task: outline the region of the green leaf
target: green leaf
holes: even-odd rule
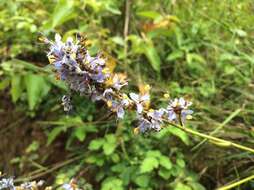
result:
[[[49,89],[50,91],[50,86],[45,79],[41,76],[33,74],[29,74],[25,76],[25,83],[27,91],[27,95],[29,107],[30,110],[32,110],[41,102],[42,98],[48,95]]]
[[[164,156],[160,156],[159,161],[160,165],[169,170],[172,168],[172,164],[168,157]]]
[[[159,171],[159,176],[163,177],[162,178],[166,180],[170,178],[171,174],[171,171],[164,168],[161,168]]]
[[[74,10],[74,1],[72,0],[58,0],[58,1],[55,7],[52,16],[51,14],[51,18],[44,26],[45,29],[49,29],[50,30],[76,17],[77,15]]]
[[[117,153],[114,153],[111,157],[111,158],[114,163],[118,163],[120,161],[120,157],[119,156]]]
[[[182,130],[175,127],[168,127],[166,130],[170,133],[178,137],[187,145],[191,144],[190,143],[190,141],[188,135],[183,131]]]
[[[174,189],[175,190],[192,190],[192,188],[182,183],[177,183]]]
[[[91,164],[95,164],[99,166],[102,166],[104,163],[104,158],[100,155],[90,155],[88,156],[87,156],[85,160],[86,162]]]
[[[123,190],[123,184],[122,180],[121,180],[117,178],[112,177],[108,177],[107,179],[103,181],[101,190]]]
[[[105,155],[109,155],[113,153],[117,145],[117,141],[115,136],[113,134],[109,134],[105,136],[106,140],[105,138],[106,141],[103,145],[103,150]]]
[[[107,10],[112,13],[116,15],[121,15],[121,12],[118,8],[114,3],[108,3],[108,5],[107,3],[105,7],[106,9]]]
[[[86,131],[85,127],[82,126],[80,127],[75,128],[74,135],[77,137],[79,141],[83,142],[85,139],[86,135]]]
[[[111,38],[113,42],[121,46],[124,46],[125,44],[125,42],[123,38],[119,36],[116,36]]]
[[[146,157],[153,157],[160,158],[162,156],[160,151],[158,150],[150,150],[146,153]]]
[[[148,187],[150,179],[149,175],[141,175],[135,178],[135,182],[138,186],[142,187],[146,188],[144,187]]]
[[[97,150],[101,148],[99,147],[102,147],[105,141],[104,139],[94,139],[96,140],[92,140],[89,145],[88,149],[91,150]]]
[[[26,150],[26,153],[30,153],[35,151],[38,150],[38,149],[40,145],[38,141],[34,141],[26,148],[25,152]]]
[[[152,170],[158,167],[159,163],[157,159],[153,157],[148,157],[144,159],[141,165],[140,169],[141,173],[151,172]]]
[[[150,40],[150,42],[145,44],[144,47],[144,53],[149,61],[152,67],[155,71],[160,72],[161,59],[160,58],[152,42]]]
[[[11,76],[11,91],[12,101],[15,103],[20,97],[23,91],[23,89],[22,76],[18,75],[15,75]]]
[[[206,62],[204,58],[200,55],[195,53],[187,53],[186,59],[188,64],[191,64],[197,62],[201,63],[205,63]]]
[[[3,90],[8,87],[10,83],[10,79],[9,78],[5,78],[7,79],[2,79],[4,80],[0,81],[0,90]]]
[[[176,160],[177,165],[181,167],[182,168],[186,167],[185,166],[185,161],[183,159],[179,158]]]
[[[189,185],[193,188],[191,189],[198,190],[205,190],[205,188],[200,184],[196,182],[191,182]]]
[[[184,56],[184,52],[180,50],[176,50],[174,51],[167,56],[166,60],[170,61],[174,61],[175,60],[183,57]]]
[[[153,11],[141,11],[136,13],[138,14],[136,15],[140,16],[153,19],[156,19],[162,16],[157,12]]]
[[[65,130],[63,127],[58,127],[54,128],[48,135],[47,144],[47,146],[51,144],[61,132]]]

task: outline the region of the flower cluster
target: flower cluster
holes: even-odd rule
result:
[[[15,190],[14,182],[12,177],[8,178],[4,178],[0,180],[0,188],[1,190],[4,189]]]
[[[54,67],[57,77],[61,80],[65,81],[69,88],[77,92],[81,95],[89,97],[94,101],[104,101],[110,111],[115,112],[118,118],[123,118],[126,110],[136,110],[136,115],[138,123],[134,131],[143,133],[152,130],[159,131],[163,125],[164,121],[175,122],[179,122],[182,124],[185,120],[189,118],[193,111],[187,108],[192,104],[182,98],[171,101],[170,100],[167,108],[161,108],[157,110],[149,109],[150,98],[149,91],[150,87],[148,86],[138,94],[134,93],[126,94],[121,91],[124,86],[128,85],[128,81],[126,79],[126,75],[121,73],[114,73],[108,64],[107,59],[100,53],[94,56],[90,56],[87,46],[86,38],[79,34],[77,34],[75,41],[70,36],[64,43],[62,40],[60,35],[56,33],[54,41],[51,41],[46,38],[42,38],[44,42],[49,45],[49,50],[47,56],[50,62]],[[65,111],[70,111],[72,108],[69,95],[62,98],[62,102]]]
[[[35,181],[29,182],[25,182],[19,185],[14,185],[14,181],[13,177],[9,177],[11,178],[2,178],[0,181],[0,190],[37,190],[41,189],[47,190],[51,190],[53,189],[52,186],[48,186],[42,187],[44,186],[44,182],[45,181],[41,180],[37,182]],[[77,182],[75,179],[73,179],[68,183],[64,183],[61,187],[61,189],[66,190],[82,190],[82,189],[78,187]]]
[[[13,177],[9,177],[11,178],[2,178],[0,181],[0,190],[34,190],[39,189],[43,186],[44,182],[45,181],[41,180],[37,182],[36,181],[28,182],[23,183],[17,186],[14,185],[14,181]],[[46,190],[50,190],[53,188],[45,187],[47,188],[43,188]]]

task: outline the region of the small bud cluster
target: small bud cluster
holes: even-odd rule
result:
[[[54,41],[51,41],[46,38],[42,38],[44,42],[49,45],[49,51],[47,55],[49,61],[54,67],[57,77],[61,80],[65,81],[70,88],[80,94],[91,98],[92,101],[104,101],[111,112],[114,112],[118,118],[123,118],[126,110],[136,110],[136,115],[138,123],[134,131],[137,132],[145,132],[153,130],[159,131],[163,125],[163,121],[177,122],[181,123],[190,118],[193,111],[187,108],[192,104],[182,98],[171,101],[166,109],[162,108],[155,110],[149,109],[150,96],[149,93],[149,87],[138,94],[136,93],[131,93],[127,94],[122,92],[121,89],[128,84],[125,73],[114,73],[108,64],[108,61],[100,53],[92,57],[88,52],[86,40],[82,35],[78,34],[74,41],[72,37],[67,38],[66,42],[63,42],[60,35],[56,33]],[[69,95],[62,98],[62,102],[65,111],[70,111],[72,108]]]

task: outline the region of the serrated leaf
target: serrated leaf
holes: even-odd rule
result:
[[[141,165],[140,170],[141,173],[151,172],[152,170],[158,167],[159,163],[157,159],[153,157],[148,157],[144,159]]]

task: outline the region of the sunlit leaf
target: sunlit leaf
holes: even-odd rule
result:
[[[25,82],[27,93],[27,97],[30,111],[31,110],[32,110],[41,102],[42,98],[48,95],[49,89],[50,91],[50,86],[46,80],[42,76],[33,74],[29,74],[25,76]]]
[[[172,164],[168,157],[164,156],[160,156],[159,159],[159,161],[160,165],[169,170],[172,168]]]
[[[88,149],[91,150],[97,150],[101,147],[102,147],[105,141],[104,139],[96,139],[92,141],[91,142],[89,145]]]
[[[159,163],[157,159],[153,157],[148,157],[144,159],[141,165],[140,170],[141,173],[151,172],[151,171],[159,166]]]

